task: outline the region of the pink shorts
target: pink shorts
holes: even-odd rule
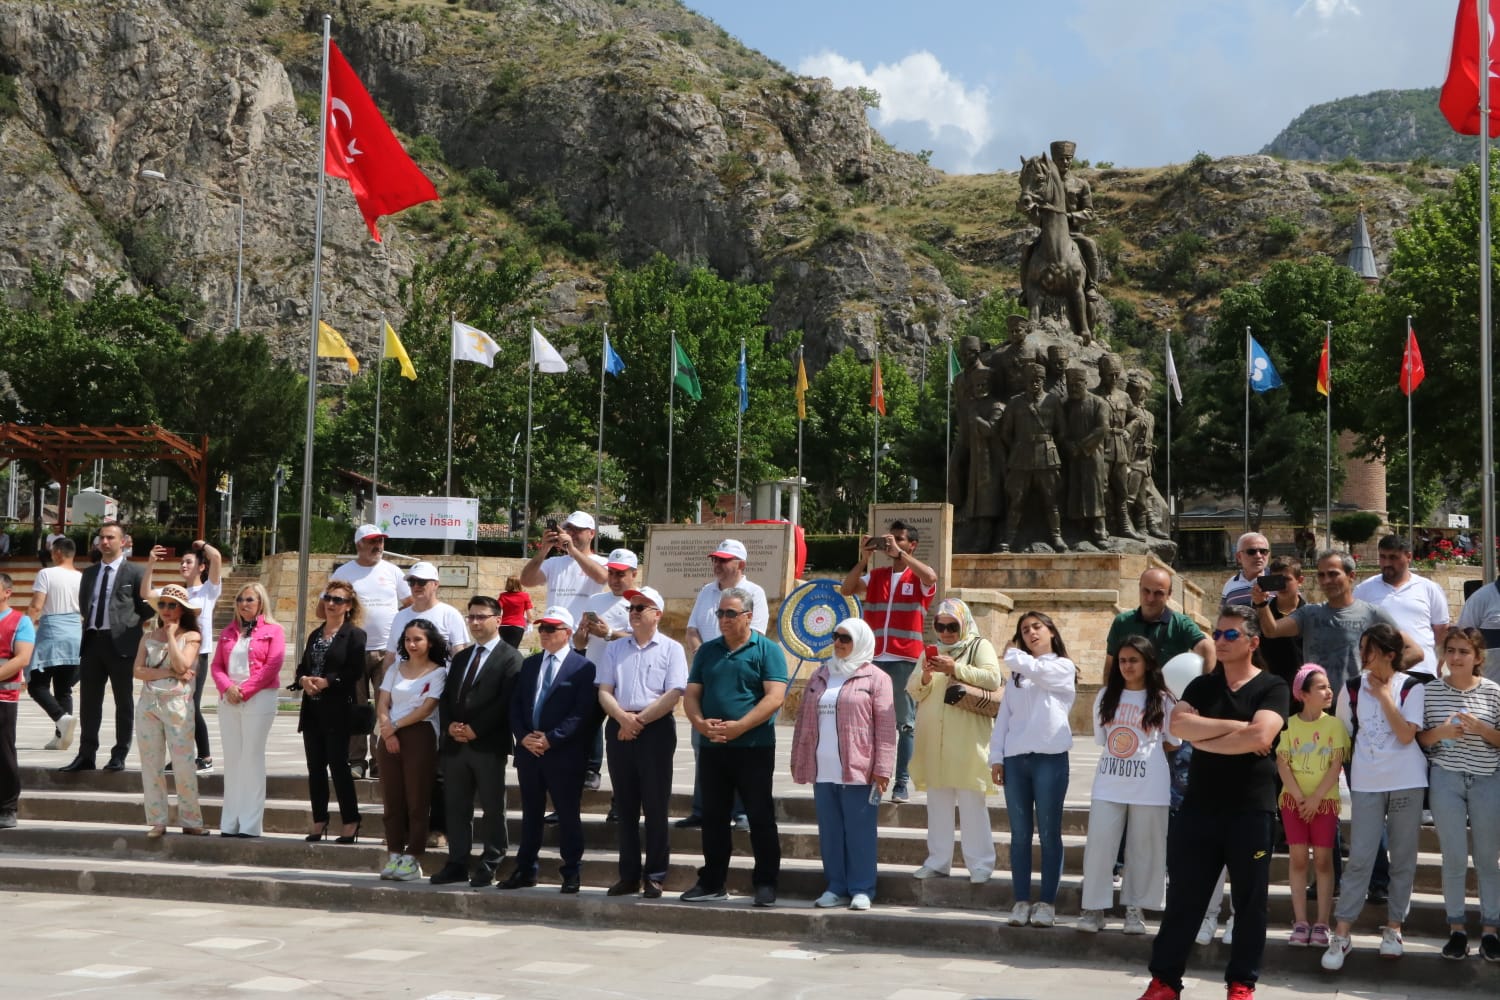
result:
[[[1281,810],[1282,821],[1288,845],[1309,845],[1315,848],[1334,848],[1339,819],[1338,813],[1327,806],[1313,817],[1311,822],[1304,821],[1294,808],[1283,806]]]

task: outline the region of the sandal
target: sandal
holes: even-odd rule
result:
[[[150,828],[146,834],[146,839],[161,839],[166,834],[166,827],[161,825]]]
[[[182,827],[182,834],[190,836],[208,836],[210,831],[202,827]]]

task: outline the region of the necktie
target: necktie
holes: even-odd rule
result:
[[[548,654],[543,664],[542,675],[539,681],[536,701],[534,706],[533,721],[534,728],[539,729],[540,725],[541,710],[555,678],[556,658],[553,654]]]
[[[98,593],[95,599],[93,629],[103,629],[105,624],[105,610],[110,591],[110,578],[112,567],[105,565],[102,569],[102,578]]]
[[[478,671],[485,654],[484,647],[476,646],[460,686],[455,704],[457,706],[461,706],[477,676]]]

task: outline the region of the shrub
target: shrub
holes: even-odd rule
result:
[[[1360,511],[1333,516],[1330,524],[1333,536],[1340,541],[1350,545],[1355,545],[1368,541],[1380,527],[1383,519],[1376,513]]]

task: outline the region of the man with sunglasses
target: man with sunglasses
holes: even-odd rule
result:
[[[1241,535],[1236,543],[1235,560],[1240,569],[1222,587],[1221,602],[1226,605],[1251,605],[1251,588],[1255,580],[1265,573],[1270,554],[1270,544],[1265,535],[1253,531]]]
[[[846,575],[840,587],[841,594],[863,598],[862,618],[875,634],[876,644],[873,663],[891,678],[895,701],[898,738],[896,766],[890,801],[903,802],[909,799],[909,762],[913,753],[916,706],[907,684],[924,650],[924,627],[926,612],[937,592],[937,572],[914,556],[919,540],[918,529],[898,520],[891,522],[885,536],[863,536],[859,561]],[[878,552],[891,559],[888,566],[871,567],[871,559]]]
[[[631,895],[640,890],[646,898],[659,898],[670,864],[668,810],[677,737],[674,710],[687,685],[688,667],[682,644],[657,630],[666,602],[655,588],[643,587],[624,591],[631,628],[625,636],[608,643],[596,671],[600,704],[609,718],[607,728],[609,769],[618,813],[618,879],[607,895]],[[642,814],[646,833],[645,862],[643,869],[639,829]]]
[[[420,561],[413,564],[404,576],[404,582],[411,592],[411,602],[397,613],[392,622],[382,667],[382,674],[396,662],[398,646],[405,628],[416,619],[425,619],[433,624],[448,644],[450,660],[470,643],[470,636],[464,615],[452,606],[439,600],[440,586],[440,575],[435,565],[427,561]]]

